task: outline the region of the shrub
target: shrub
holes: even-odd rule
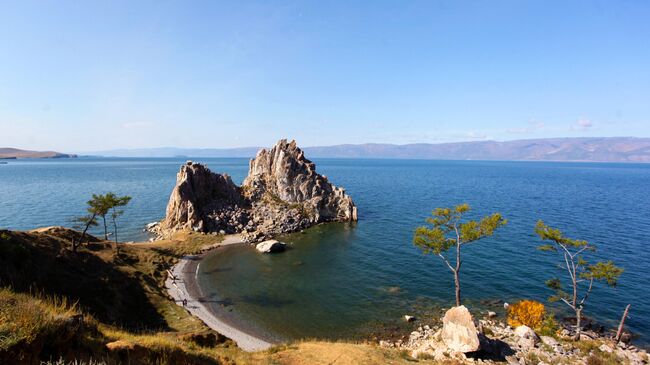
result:
[[[559,329],[559,325],[555,318],[553,314],[550,313],[545,315],[538,332],[541,335],[546,336],[550,336],[555,337]]]
[[[3,231],[1,232],[0,233],[0,241],[8,241],[12,238],[11,237],[7,232]]]
[[[512,305],[508,308],[507,319],[508,324],[513,327],[519,327],[517,326],[525,325],[534,329],[539,329],[545,316],[545,308],[543,304],[539,302],[531,300],[524,300]]]

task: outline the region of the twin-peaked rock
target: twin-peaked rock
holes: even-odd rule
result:
[[[262,149],[250,162],[249,173],[241,187],[236,186],[228,175],[212,173],[207,167],[200,164],[189,162],[182,166],[177,176],[177,183],[171,195],[165,218],[160,224],[160,233],[184,229],[190,229],[202,232],[211,232],[242,233],[244,237],[250,241],[256,241],[283,233],[295,231],[323,222],[357,220],[357,208],[344,190],[331,184],[326,177],[317,173],[314,163],[305,158],[303,151],[297,147],[295,141],[280,140],[271,150]]]

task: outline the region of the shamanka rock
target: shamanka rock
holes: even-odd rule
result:
[[[450,350],[463,353],[468,352],[477,351],[480,346],[477,330],[475,326],[471,315],[465,306],[462,305],[448,310],[443,318],[443,327],[441,335],[444,342]]]
[[[241,187],[237,186],[228,175],[214,173],[203,165],[189,161],[181,167],[167,207],[165,218],[155,230],[160,235],[179,230],[189,229],[200,232],[212,232],[241,233],[244,238],[251,242],[258,242],[283,233],[298,231],[318,223],[338,221],[357,221],[357,209],[352,200],[343,189],[330,183],[326,177],[317,173],[314,163],[305,158],[303,151],[292,141],[280,140],[273,148],[260,150],[255,158],[250,161],[249,172]]]

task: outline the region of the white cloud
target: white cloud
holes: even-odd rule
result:
[[[590,128],[594,125],[593,124],[590,120],[584,119],[580,119],[579,121],[578,119],[577,125],[581,128]]]
[[[577,131],[586,130],[591,128],[595,125],[589,120],[585,118],[580,118],[576,123],[569,128],[569,130],[573,131]]]

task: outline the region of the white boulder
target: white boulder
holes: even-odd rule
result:
[[[443,319],[442,340],[449,349],[456,352],[470,352],[477,351],[480,346],[477,330],[475,326],[471,315],[465,306],[461,306],[452,308],[447,311]]]
[[[533,329],[525,325],[522,325],[515,328],[515,334],[522,339],[529,340],[523,342],[527,344],[530,342],[533,346],[540,342],[540,339]]]
[[[257,251],[264,253],[273,253],[282,252],[286,249],[286,244],[282,242],[275,240],[269,240],[258,243],[256,246]]]

